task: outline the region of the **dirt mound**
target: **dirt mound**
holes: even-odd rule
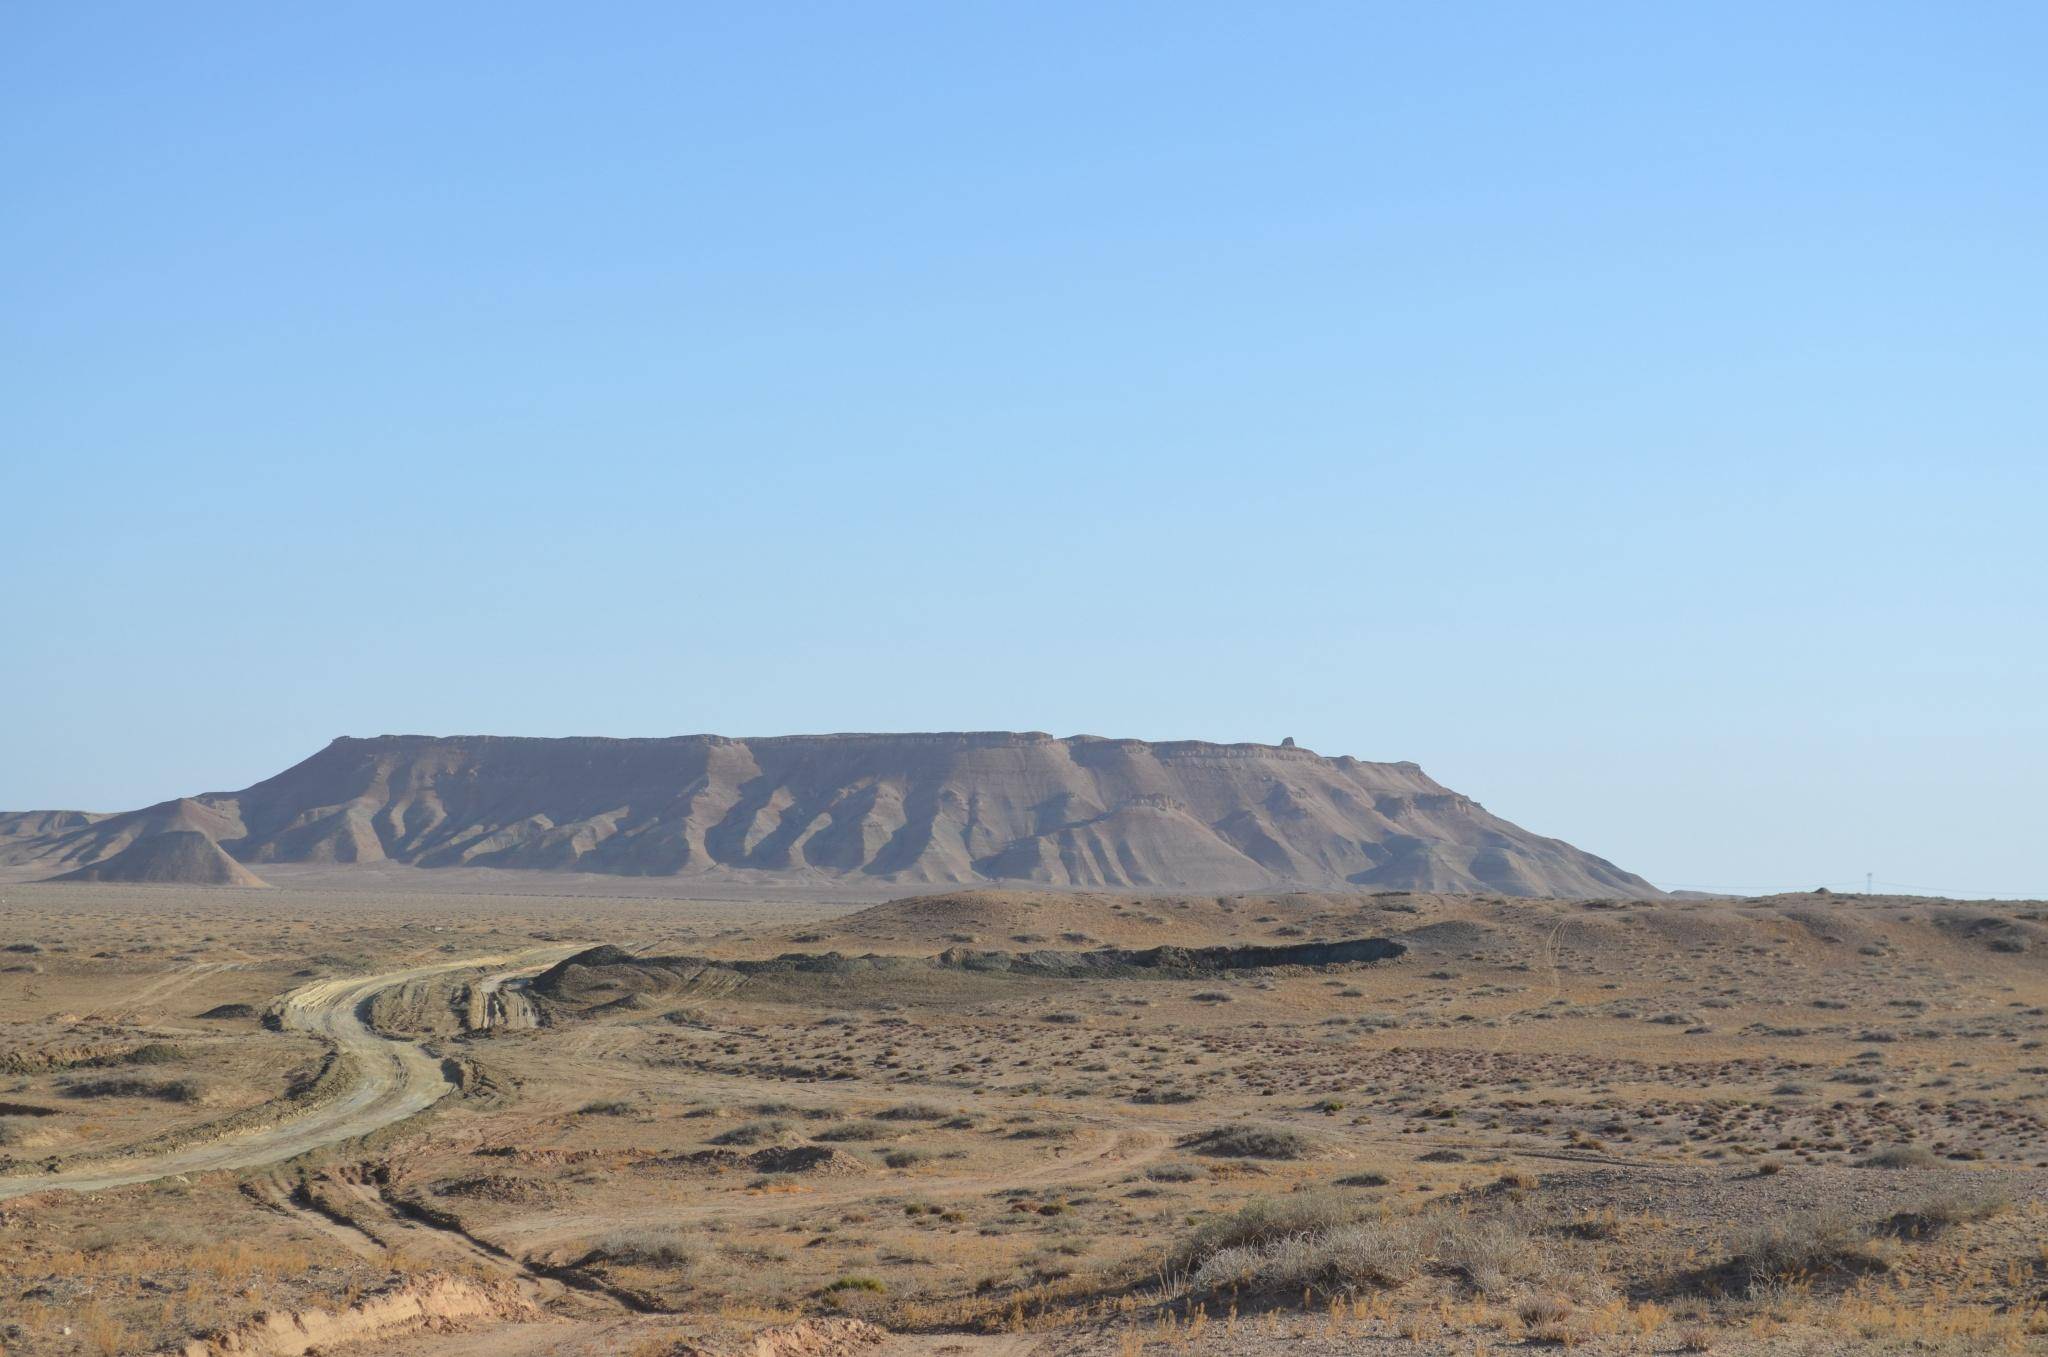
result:
[[[765,1330],[735,1346],[724,1346],[714,1349],[686,1346],[677,1351],[673,1357],[855,1357],[884,1342],[889,1335],[877,1326],[860,1320],[836,1317],[806,1320]]]
[[[49,879],[56,882],[114,882],[221,886],[264,889],[269,884],[237,862],[206,834],[191,830],[173,830],[140,838],[105,860]]]
[[[483,866],[643,875],[774,876],[784,881],[1032,882],[1061,887],[1228,890],[1351,886],[1563,896],[1656,895],[1650,884],[1564,842],[1528,833],[1431,780],[1413,763],[1370,763],[1291,747],[1053,737],[1040,732],[811,735],[740,741],[711,735],[642,740],[392,736],[338,740],[305,762],[241,792],[212,794],[83,823],[53,821],[38,834],[6,840],[0,859],[85,865],[106,859],[140,838],[184,828],[208,834],[241,861]]]
[[[788,1174],[812,1174],[824,1176],[845,1176],[866,1173],[866,1168],[860,1161],[845,1153],[830,1147],[808,1145],[789,1147],[768,1147],[747,1156],[747,1166],[758,1172]]]
[[[1281,945],[1241,945],[1192,948],[1165,946],[1137,951],[1108,948],[1085,952],[1038,951],[1026,953],[950,951],[935,959],[939,965],[970,970],[1008,972],[1069,978],[1142,976],[1149,973],[1184,978],[1271,967],[1314,967],[1375,962],[1398,958],[1408,949],[1384,937]]]
[[[232,1329],[192,1340],[176,1350],[178,1357],[294,1357],[351,1342],[394,1335],[464,1320],[538,1320],[543,1314],[508,1283],[434,1276],[413,1279],[369,1296],[341,1311],[314,1309],[268,1312]]]
[[[679,1169],[694,1172],[749,1171],[759,1173],[829,1176],[852,1176],[866,1173],[868,1169],[859,1159],[832,1147],[816,1145],[783,1146],[777,1145],[746,1152],[723,1146],[643,1162],[643,1167]]]
[[[910,897],[872,906],[805,933],[788,935],[790,942],[833,942],[891,950],[938,950],[954,945],[1046,944],[1073,947],[1100,945],[1142,947],[1173,943],[1192,945],[1225,941],[1242,934],[1246,920],[1276,910],[1290,920],[1301,911],[1272,897],[1165,896],[1051,891],[973,890]]]
[[[534,1178],[505,1174],[485,1174],[441,1181],[432,1185],[430,1190],[435,1196],[520,1205],[548,1204],[556,1200],[559,1194],[551,1184]]]
[[[955,947],[935,956],[821,953],[790,953],[767,959],[714,959],[698,956],[637,956],[605,944],[562,960],[533,980],[531,991],[553,1006],[580,1012],[650,1007],[653,996],[680,993],[725,993],[757,977],[817,976],[832,981],[878,973],[908,978],[938,972],[1025,976],[1060,979],[1192,978],[1260,968],[1340,966],[1393,960],[1407,953],[1404,944],[1384,937],[1273,945],[1229,945],[1201,948],[1165,946],[1141,950],[1102,948],[1086,951],[978,951]]]

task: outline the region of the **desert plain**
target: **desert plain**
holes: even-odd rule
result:
[[[390,868],[271,868],[271,890],[22,882],[0,886],[0,1337],[7,1354],[194,1353],[1076,1354],[2031,1351],[2048,1345],[2048,917],[2041,904],[1811,894],[1735,900],[1537,900],[1409,892],[1241,894],[966,891],[872,900],[850,892],[678,899],[673,882]],[[1371,939],[1397,944],[1373,960],[1318,946]]]

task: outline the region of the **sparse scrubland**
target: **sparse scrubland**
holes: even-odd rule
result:
[[[7,886],[0,931],[11,969],[0,992],[0,1351],[61,1356],[166,1350],[280,1352],[278,1332],[317,1334],[323,1353],[830,1352],[1005,1354],[1495,1352],[1542,1344],[1587,1352],[2029,1352],[2048,1348],[2048,914],[2041,906],[1807,895],[1759,901],[1531,901],[1479,896],[967,894],[856,908],[803,898],[685,902],[645,896],[434,895],[395,869],[383,894],[288,870],[265,893],[108,886]],[[426,1110],[282,1162],[193,1173],[92,1193],[37,1191],[36,1178],[145,1158],[159,1144],[223,1144],[338,1093],[332,1055],[315,1035],[269,1019],[281,994],[325,980],[410,969],[362,1009],[379,1034],[439,1059],[449,1091]],[[1052,953],[1316,944],[1368,938],[1398,941],[1401,955],[1373,963],[1214,965],[1182,950],[1159,962],[1070,965]],[[575,957],[506,981],[483,967],[419,967],[534,952]]]

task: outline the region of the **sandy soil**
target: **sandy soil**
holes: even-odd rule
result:
[[[958,896],[885,903],[354,892],[332,881],[255,892],[9,885],[0,913],[0,1174],[0,1345],[9,1353],[286,1350],[296,1333],[360,1353],[873,1351],[878,1353],[1495,1352],[1552,1340],[1592,1352],[2032,1351],[2048,1343],[2048,950],[2041,906],[1817,897],[1748,902],[1549,902],[1437,896]],[[1397,938],[1408,952],[1385,964],[1066,980],[925,964],[940,951],[1273,943],[1366,936]],[[1290,1272],[1265,1244],[1218,1264],[1202,1242],[1279,1208],[1303,1248],[1350,1238],[1351,1252]],[[600,941],[635,958],[709,957],[714,965],[593,969],[573,985],[550,983],[538,968]],[[833,950],[908,959],[818,971],[716,965]],[[1771,1276],[1739,1266],[1771,1227],[1814,1246]],[[831,1318],[873,1323],[870,1339],[804,1326]],[[323,1101],[320,1076],[337,1064],[356,1073]]]

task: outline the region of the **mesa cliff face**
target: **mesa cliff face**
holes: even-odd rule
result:
[[[5,858],[73,869],[102,860],[157,832],[199,830],[241,863],[393,861],[413,865],[829,881],[843,877],[906,883],[1038,882],[1057,886],[1223,890],[1294,887],[1475,891],[1527,895],[1655,895],[1649,883],[1569,844],[1522,831],[1405,763],[1370,763],[1271,746],[1125,740],[1005,733],[798,736],[743,740],[712,736],[641,739],[386,736],[339,739],[310,759],[240,792],[209,794],[0,842]]]

